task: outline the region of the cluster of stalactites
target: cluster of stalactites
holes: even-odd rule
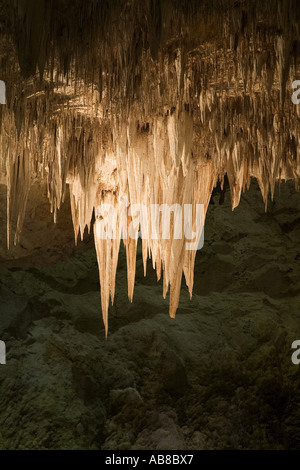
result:
[[[265,204],[277,181],[293,178],[298,188],[300,179],[299,123],[300,107],[292,103],[292,82],[300,76],[298,46],[300,42],[298,25],[299,7],[295,1],[259,2],[241,3],[225,0],[227,8],[222,11],[215,6],[220,2],[191,2],[186,10],[175,1],[159,0],[152,2],[117,2],[115,11],[105,2],[73,2],[65,28],[59,29],[69,4],[67,0],[54,8],[43,28],[37,27],[39,15],[46,15],[47,2],[39,0],[30,2],[11,2],[14,33],[5,30],[0,45],[0,57],[7,89],[7,105],[0,108],[0,183],[7,183],[7,244],[18,242],[24,220],[28,195],[33,181],[46,181],[51,210],[55,219],[69,185],[75,240],[91,227],[92,217],[103,202],[117,207],[121,195],[131,205],[172,204],[203,204],[206,212],[213,188],[227,173],[233,209],[239,204],[242,190],[249,186],[251,177],[257,177]],[[143,263],[150,256],[159,279],[163,273],[163,295],[170,289],[170,315],[174,317],[178,304],[183,273],[190,293],[192,292],[195,251],[184,250],[185,240],[143,240]],[[96,216],[94,233],[100,276],[103,318],[107,329],[109,301],[114,298],[117,263],[121,237],[127,231],[130,220],[117,220],[119,236],[112,240],[102,240],[99,236],[99,220]],[[127,254],[128,296],[133,297],[137,240],[124,239]],[[76,13],[80,3],[84,11],[83,20]],[[84,36],[86,47],[78,40]],[[150,5],[154,10],[150,21]],[[115,25],[119,17],[119,30]],[[58,41],[58,30],[62,35]]]

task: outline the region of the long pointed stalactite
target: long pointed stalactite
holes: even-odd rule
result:
[[[12,0],[2,1],[0,9],[0,79],[6,82],[7,104],[0,107],[0,182],[7,185],[7,244],[17,243],[21,234],[29,191],[33,181],[46,181],[50,206],[54,219],[65,198],[67,185],[69,185],[75,240],[90,228],[94,213],[97,217],[93,228],[99,268],[103,317],[107,332],[109,303],[114,299],[116,274],[121,234],[127,231],[130,221],[117,219],[118,236],[110,241],[99,238],[97,208],[103,203],[117,206],[120,196],[131,204],[175,204],[203,204],[206,212],[213,189],[227,175],[230,187],[232,208],[238,207],[242,191],[249,187],[251,178],[257,178],[265,205],[277,182],[293,179],[298,190],[300,179],[300,107],[292,103],[292,83],[300,77],[300,5],[296,0],[254,1],[215,0],[211,1],[134,0],[126,1]],[[195,251],[184,250],[185,240],[142,240],[143,259],[145,271],[147,258],[151,257],[159,279],[163,275],[163,295],[170,291],[170,315],[174,317],[178,306],[182,274],[192,295]],[[125,242],[128,268],[128,297],[133,298],[137,241],[129,237]]]

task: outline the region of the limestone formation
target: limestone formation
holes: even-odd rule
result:
[[[0,0],[0,79],[6,83],[6,104],[0,106],[0,183],[7,185],[7,244],[18,243],[22,229],[28,195],[33,181],[46,181],[50,206],[55,218],[64,200],[69,184],[75,240],[94,224],[94,235],[99,267],[103,318],[107,329],[109,302],[114,300],[116,274],[120,242],[132,220],[117,220],[117,237],[103,241],[99,235],[98,207],[103,203],[117,206],[120,199],[127,200],[131,207],[135,204],[192,204],[194,212],[197,204],[203,204],[206,211],[214,187],[227,175],[230,187],[232,208],[238,207],[242,191],[249,187],[251,178],[257,178],[266,206],[269,194],[274,195],[275,185],[284,180],[294,180],[297,189],[300,182],[299,107],[292,102],[293,82],[300,77],[300,6],[297,0],[260,1],[208,0],[201,2],[194,0],[116,0],[91,0],[87,2],[66,0]],[[172,238],[168,240],[143,239],[143,256],[145,270],[147,257],[151,256],[158,279],[163,275],[164,296],[170,291],[170,315],[174,317],[178,304],[183,273],[191,295],[196,251],[184,250],[185,241]],[[128,297],[133,300],[138,225],[135,238],[124,239],[127,255]]]

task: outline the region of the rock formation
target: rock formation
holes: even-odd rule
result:
[[[7,244],[18,243],[22,229],[28,195],[33,181],[46,182],[50,207],[55,219],[69,189],[75,240],[93,225],[100,277],[103,319],[107,330],[109,302],[114,300],[116,271],[121,238],[133,219],[117,220],[117,237],[103,241],[99,235],[100,217],[96,209],[104,203],[116,206],[122,197],[131,207],[135,204],[192,204],[194,212],[197,204],[203,204],[206,211],[214,187],[227,176],[230,187],[232,209],[238,206],[242,191],[249,187],[251,178],[257,179],[265,205],[277,182],[292,179],[299,190],[300,176],[299,125],[300,107],[292,103],[293,83],[300,75],[300,6],[297,0],[260,1],[208,0],[201,1],[140,0],[92,0],[88,2],[64,0],[0,0],[0,79],[6,83],[7,104],[0,107],[0,184],[7,184]],[[184,250],[185,239],[178,240],[173,237],[169,240],[143,240],[144,270],[149,255],[159,278],[163,273],[163,295],[170,289],[170,315],[174,317],[178,304],[183,273],[191,295],[196,251]],[[128,297],[133,299],[137,240],[129,237],[124,239],[127,257]]]

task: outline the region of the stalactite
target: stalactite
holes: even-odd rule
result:
[[[113,302],[119,249],[122,237],[126,248],[129,300],[134,296],[135,264],[139,226],[134,227],[134,238],[124,238],[135,218],[118,216],[116,238],[104,240],[100,237],[101,218],[96,215],[101,204],[110,204],[118,208],[120,199],[128,201],[129,207],[142,203],[150,211],[151,204],[192,204],[194,214],[197,204],[203,204],[205,214],[214,186],[227,175],[230,187],[232,208],[237,207],[242,193],[249,185],[252,177],[257,178],[266,206],[269,195],[273,196],[275,185],[282,180],[293,179],[298,189],[300,183],[299,108],[291,102],[292,81],[300,77],[298,48],[300,9],[296,0],[238,2],[231,0],[205,2],[179,2],[170,0],[115,2],[93,0],[89,2],[52,0],[52,9],[46,1],[2,0],[0,18],[0,79],[6,81],[7,105],[1,105],[0,134],[0,181],[7,183],[7,243],[18,242],[24,219],[27,199],[32,181],[46,181],[51,210],[55,221],[69,185],[75,241],[89,228],[95,213],[94,237],[99,267],[103,319],[107,332],[109,302]],[[170,290],[170,315],[174,317],[178,305],[183,273],[191,296],[193,291],[195,251],[186,251],[184,238],[166,240],[142,239],[142,250],[145,275],[147,257],[151,257],[159,280],[163,273],[163,296]]]

